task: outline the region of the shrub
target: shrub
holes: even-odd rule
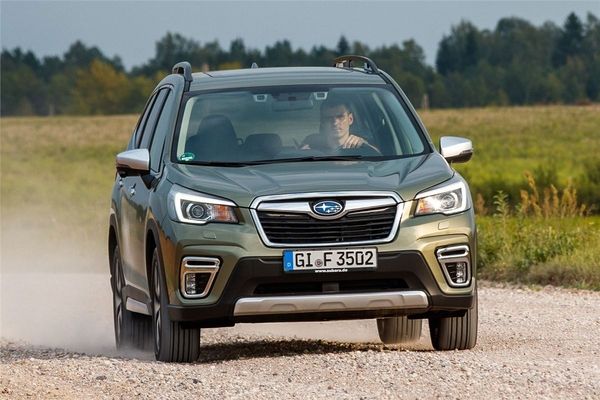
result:
[[[588,204],[590,204],[590,212],[596,213],[596,212],[600,211],[600,159],[589,159],[583,163],[584,172],[577,182],[577,186],[580,191],[580,198]]]
[[[525,190],[520,190],[520,203],[517,207],[517,211],[518,215],[523,217],[530,216],[549,218],[554,217],[562,218],[567,217],[583,216],[588,212],[588,207],[584,204],[579,204],[577,198],[577,192],[570,180],[562,191],[562,193],[552,184],[542,189],[542,195],[539,194],[539,188],[534,177],[531,173],[527,172],[525,174],[529,187],[529,191]]]
[[[501,191],[494,196],[495,211],[491,217],[479,217],[477,222],[479,235],[478,262],[480,277],[491,279],[516,281],[525,283],[558,284],[600,289],[600,229],[592,224],[586,229],[582,228],[587,207],[578,202],[576,190],[569,183],[562,191],[552,185],[541,190],[541,196],[532,174],[527,174],[529,190],[521,190],[521,203],[513,207],[509,202],[507,194]],[[585,244],[592,244],[591,248]]]

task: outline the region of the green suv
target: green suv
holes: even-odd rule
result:
[[[117,347],[153,348],[158,361],[194,362],[200,355],[200,328],[232,326],[238,322],[315,321],[374,318],[382,342],[392,344],[416,340],[421,336],[422,319],[428,318],[433,348],[440,350],[471,349],[477,338],[476,232],[472,202],[467,183],[450,165],[471,159],[472,142],[458,137],[441,137],[438,153],[413,107],[396,82],[369,59],[357,55],[336,58],[334,67],[264,68],[192,73],[189,62],[178,63],[153,91],[125,150],[116,157],[117,173],[112,195],[108,244]]]

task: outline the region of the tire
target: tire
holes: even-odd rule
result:
[[[382,342],[386,344],[397,344],[408,343],[416,341],[420,338],[422,329],[422,319],[410,319],[406,316],[400,316],[398,317],[393,317],[377,319],[377,325],[379,336]]]
[[[162,262],[158,253],[158,248],[153,251],[152,264],[152,276],[151,283],[152,287],[153,311],[153,324],[154,348],[155,356],[158,361],[173,362],[193,362],[197,360],[200,354],[200,329],[196,328],[184,329],[179,321],[171,321],[168,314],[167,309],[168,304],[166,286],[163,271]]]
[[[429,324],[432,346],[437,350],[462,350],[471,349],[476,345],[478,328],[478,301],[477,290],[475,286],[473,307],[466,312],[463,317],[429,318]]]
[[[120,250],[117,245],[113,251],[112,260],[112,266],[111,285],[113,293],[113,317],[115,337],[115,343],[118,350],[127,349],[150,350],[152,347],[152,332],[151,317],[135,313],[126,309],[125,304],[126,300],[123,291],[125,284],[124,276],[120,254]]]

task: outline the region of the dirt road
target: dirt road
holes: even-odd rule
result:
[[[89,274],[80,278],[90,290],[62,299],[63,304],[52,304],[52,290],[62,290],[46,280],[47,286],[52,287],[46,302],[29,303],[15,310],[5,302],[11,296],[3,296],[3,339],[0,343],[0,398],[197,398],[218,399],[227,398],[370,399],[393,398],[583,398],[600,399],[600,293],[550,288],[538,290],[494,287],[485,283],[480,288],[480,333],[477,347],[473,351],[432,352],[426,328],[419,343],[404,347],[384,346],[378,343],[374,321],[354,321],[327,323],[241,325],[231,328],[202,330],[203,352],[198,363],[186,365],[165,364],[153,361],[152,355],[143,353],[119,355],[112,349],[110,298],[104,276]],[[17,295],[17,278],[4,275],[1,282],[3,294]],[[34,319],[23,318],[23,313],[38,311]],[[70,350],[51,350],[47,346],[61,346]],[[16,341],[19,339],[45,346],[41,347]]]

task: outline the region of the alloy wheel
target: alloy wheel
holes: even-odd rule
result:
[[[159,270],[158,260],[154,259],[153,262],[153,273],[152,277],[153,283],[153,305],[154,335],[155,351],[158,355],[159,350],[161,346],[161,333],[162,327],[161,316],[161,286]]]
[[[123,324],[123,276],[122,267],[118,247],[114,252],[113,259],[114,271],[113,280],[114,284],[113,291],[113,308],[114,318],[115,342],[118,349],[123,345],[121,337]]]

